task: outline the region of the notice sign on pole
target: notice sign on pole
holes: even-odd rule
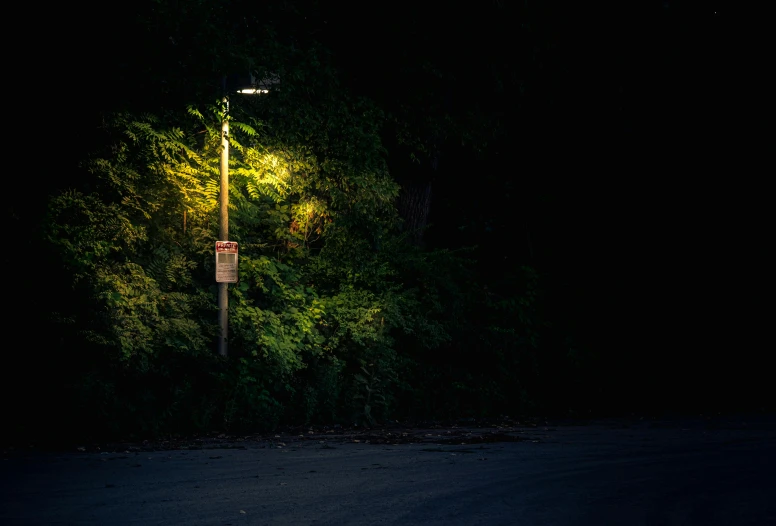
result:
[[[236,283],[238,280],[238,260],[238,243],[229,241],[216,241],[215,247],[216,255],[216,282],[221,283]]]

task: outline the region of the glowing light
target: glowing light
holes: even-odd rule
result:
[[[268,94],[269,90],[265,89],[247,88],[246,89],[242,89],[237,91],[237,93],[243,94],[247,94],[251,95],[256,94]]]

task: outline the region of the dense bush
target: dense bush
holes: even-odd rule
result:
[[[420,418],[532,410],[542,330],[537,273],[528,267],[514,270],[512,283],[503,283],[497,295],[478,283],[467,252],[423,251],[406,240],[394,204],[399,189],[385,169],[379,138],[379,113],[360,101],[341,106],[338,124],[302,145],[291,142],[293,129],[232,123],[231,189],[231,238],[240,243],[240,282],[230,287],[230,357],[225,360],[214,356],[215,327],[213,244],[217,229],[219,107],[212,108],[210,119],[195,109],[175,119],[118,115],[105,127],[109,146],[85,163],[94,181],[91,192],[70,190],[52,198],[46,234],[79,301],[62,303],[67,312],[52,313],[52,322],[73,328],[60,341],[61,348],[78,349],[68,392],[73,407],[90,414],[96,431],[152,433],[209,429],[268,429],[282,422],[372,422],[400,416]]]
[[[58,426],[57,437],[153,435],[211,430],[267,430],[283,423],[335,422],[368,424],[396,418],[447,418],[551,410],[564,405],[554,393],[588,365],[575,367],[570,344],[548,325],[543,303],[542,279],[533,267],[515,265],[492,275],[476,265],[477,250],[424,250],[412,241],[419,237],[405,228],[396,206],[400,188],[387,166],[383,135],[388,128],[416,152],[428,150],[410,123],[387,115],[370,100],[353,97],[341,87],[324,51],[314,43],[285,45],[269,29],[261,46],[247,35],[239,48],[221,41],[215,50],[194,38],[190,57],[174,56],[183,66],[168,74],[161,59],[151,79],[165,96],[154,115],[133,111],[107,115],[82,167],[82,179],[49,199],[39,251],[47,267],[34,295],[38,345],[29,348],[15,381],[36,394],[28,407],[5,413],[18,434],[31,435]],[[230,119],[230,238],[240,243],[239,283],[230,286],[230,353],[227,359],[215,355],[217,327],[213,250],[218,228],[220,128],[222,118]],[[233,65],[251,64],[249,53],[261,54],[263,68],[254,69],[255,75],[278,74],[282,82],[268,97],[233,99],[229,113],[224,103],[177,108],[173,88],[207,76],[208,52]],[[205,35],[215,28],[209,2],[193,2],[206,13],[197,21]],[[153,34],[165,45],[186,38],[168,27]],[[148,7],[162,21],[171,3]],[[445,130],[440,122],[426,123],[438,136]],[[194,92],[200,101],[205,90],[200,84]],[[169,53],[183,53],[174,44]]]

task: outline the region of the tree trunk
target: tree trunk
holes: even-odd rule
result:
[[[404,229],[408,234],[410,242],[417,246],[424,247],[423,235],[426,227],[430,209],[431,195],[431,182],[423,182],[421,183],[407,183],[403,185],[399,200],[399,212],[404,221]]]

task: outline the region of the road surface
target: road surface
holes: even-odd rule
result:
[[[321,434],[316,432],[248,440],[193,445],[194,449],[165,449],[153,446],[53,453],[5,451],[0,474],[0,524],[199,525],[544,525],[673,525],[736,526],[776,524],[776,420],[744,421],[733,419],[712,423],[698,419],[665,422],[603,420],[586,425],[506,426],[499,429],[433,428],[387,434]]]

